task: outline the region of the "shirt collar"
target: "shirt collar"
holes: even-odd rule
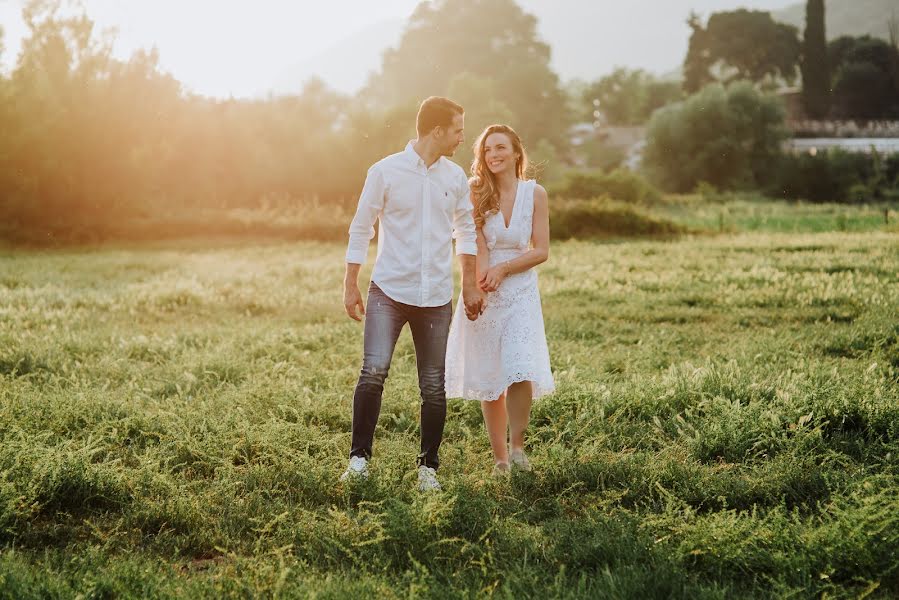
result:
[[[404,153],[412,166],[425,166],[424,160],[422,158],[416,151],[414,147],[415,140],[410,140],[405,148]],[[433,167],[441,162],[445,158],[441,155],[432,166]]]

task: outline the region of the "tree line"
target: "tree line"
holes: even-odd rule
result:
[[[806,26],[802,39],[795,27],[774,21],[769,12],[744,10],[713,13],[705,25],[695,14],[689,21],[692,33],[684,66],[684,85],[686,93],[696,93],[707,84],[749,80],[766,89],[775,89],[781,84],[794,82],[801,75],[803,104],[808,116],[818,119],[834,118],[855,119],[899,119],[899,43],[896,26],[890,26],[891,41],[866,35],[860,37],[842,36],[828,43],[825,28],[825,0],[808,0],[806,10]]]
[[[381,72],[356,96],[338,94],[319,80],[309,80],[297,95],[256,100],[218,100],[191,94],[175,79],[161,71],[155,51],[140,51],[123,61],[112,57],[110,40],[97,35],[90,17],[63,14],[60,2],[32,0],[22,12],[29,31],[11,75],[0,78],[0,226],[6,234],[33,229],[61,230],[74,223],[86,224],[132,218],[155,218],[204,209],[250,208],[317,200],[328,203],[353,203],[370,164],[385,155],[400,150],[413,135],[417,104],[426,95],[446,94],[467,106],[467,131],[474,132],[497,120],[517,125],[539,162],[560,163],[567,148],[567,131],[571,118],[557,75],[549,68],[549,48],[536,37],[536,18],[523,12],[513,0],[446,0],[421,4],[412,16],[398,46],[385,54]],[[475,43],[460,44],[456,32],[463,22]],[[471,161],[471,149],[464,149],[458,158],[461,164]],[[506,22],[507,30],[496,32],[490,23]]]
[[[694,20],[683,85],[639,71],[620,70],[583,86],[574,96],[563,88],[549,64],[550,50],[537,36],[536,20],[511,0],[439,0],[418,5],[397,47],[384,54],[382,67],[359,94],[347,96],[330,89],[320,80],[308,80],[298,94],[257,100],[220,100],[194,95],[160,69],[155,51],[139,51],[126,60],[113,58],[110,39],[97,35],[88,15],[63,15],[59,0],[31,0],[22,12],[29,31],[12,72],[0,79],[0,233],[12,237],[18,232],[64,232],[67,228],[138,219],[162,220],[197,211],[299,205],[311,201],[348,207],[354,203],[368,166],[384,155],[400,150],[414,134],[414,115],[422,96],[445,93],[465,106],[469,139],[489,123],[508,122],[519,130],[544,178],[558,178],[563,167],[575,164],[579,149],[572,145],[568,131],[573,122],[598,119],[615,124],[644,124],[662,107],[678,105],[710,83],[749,79],[764,90],[766,80],[790,77],[790,67],[803,64],[806,73],[814,73],[794,30],[748,10],[713,14],[706,25]],[[896,45],[867,38],[842,38],[827,45],[833,110],[857,110],[879,93],[895,100]],[[471,162],[471,148],[463,148],[456,159],[464,166]],[[650,153],[650,171],[666,160]],[[891,115],[892,103],[883,101],[875,107]],[[687,185],[657,178],[673,190]],[[469,32],[463,39],[455,33],[464,25]],[[744,56],[754,46],[765,52]],[[772,107],[764,118],[778,118]],[[765,121],[763,130],[779,130]]]

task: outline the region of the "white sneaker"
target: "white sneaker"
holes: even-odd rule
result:
[[[368,461],[365,457],[354,456],[349,459],[349,464],[346,470],[340,477],[340,481],[343,482],[350,480],[362,480],[367,479],[369,475]]]
[[[418,473],[419,491],[425,492],[430,491],[439,491],[442,489],[436,477],[436,473],[435,469],[422,465],[418,469]]]

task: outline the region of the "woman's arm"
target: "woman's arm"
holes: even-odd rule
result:
[[[476,269],[478,286],[483,289],[483,283],[489,270],[489,251],[483,229],[479,227],[477,230],[477,236],[476,240],[477,246],[477,252]]]
[[[545,189],[537,184],[534,194],[534,210],[532,228],[532,249],[516,258],[499,264],[488,270],[481,288],[490,292],[495,291],[506,277],[512,274],[523,272],[548,260],[549,254],[549,234],[548,197]]]

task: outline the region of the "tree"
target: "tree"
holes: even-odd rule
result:
[[[855,37],[843,36],[831,42],[828,49],[834,70],[833,79],[833,108],[835,116],[842,118],[865,118],[870,119],[899,117],[899,82],[894,74],[899,56],[899,50],[887,41],[869,36]]]
[[[23,213],[58,215],[87,212],[95,203],[89,174],[96,157],[92,152],[100,141],[93,126],[105,117],[95,104],[108,72],[111,50],[109,41],[97,40],[93,35],[93,23],[84,16],[62,17],[58,15],[60,1],[31,1],[23,8],[23,17],[31,35],[23,41],[19,59],[10,81],[14,110],[13,119],[16,124],[12,132],[5,132],[10,155],[6,168],[24,175],[10,183],[14,188],[5,192],[10,196],[18,199]]]
[[[590,85],[583,91],[583,98],[590,110],[596,109],[608,124],[617,125],[638,125],[646,122],[654,111],[682,97],[681,85],[677,82],[660,80],[645,71],[619,68],[609,75],[604,77]]]
[[[683,102],[661,109],[654,114],[649,124],[643,165],[655,181],[665,189],[680,192],[690,191],[700,182],[707,182],[721,188],[756,186],[773,169],[780,154],[780,145],[786,134],[784,123],[784,109],[777,98],[763,94],[749,82],[738,82],[726,87],[720,84],[711,84]]]
[[[686,92],[694,93],[707,84],[716,81],[724,83],[739,80],[746,80],[758,83],[775,78],[793,81],[800,54],[800,45],[796,28],[774,21],[769,12],[742,10],[714,13],[704,28],[697,15],[691,15],[688,23],[693,30],[684,67]]]
[[[890,80],[884,76],[884,72],[871,62],[850,62],[840,66],[836,79],[834,90],[836,109],[838,116],[845,118],[872,119],[891,117],[897,114],[896,96]]]
[[[138,51],[125,61],[111,55],[112,40],[97,36],[92,22],[85,14],[73,14],[61,0],[28,0],[22,14],[30,30],[11,76],[0,76],[0,235],[38,239],[101,239],[108,236],[157,235],[175,227],[181,231],[213,231],[234,226],[232,210],[305,206],[308,199],[325,204],[355,203],[368,166],[386,154],[399,150],[414,134],[414,119],[421,95],[446,92],[468,107],[469,140],[485,125],[498,121],[517,127],[547,177],[560,167],[558,143],[564,143],[567,107],[555,112],[556,101],[564,105],[555,75],[548,68],[548,49],[536,40],[533,21],[510,0],[446,0],[424,4],[417,13],[427,25],[430,12],[467,7],[469,18],[481,5],[494,22],[506,23],[508,15],[518,15],[510,30],[484,27],[488,47],[500,50],[493,56],[482,46],[478,51],[501,62],[483,68],[483,57],[465,55],[469,39],[454,49],[476,68],[446,78],[444,89],[418,88],[403,101],[368,106],[335,93],[318,80],[308,81],[299,95],[258,100],[218,100],[187,94],[177,80],[160,71],[156,51]],[[440,34],[441,60],[455,60],[451,50],[459,35]],[[344,231],[339,209],[333,211],[335,230]],[[468,146],[460,152],[460,164],[471,162]],[[396,58],[411,64],[415,63],[400,51]],[[437,19],[445,27],[455,22]]]
[[[413,13],[397,48],[385,51],[381,72],[371,79],[363,95],[374,105],[384,108],[434,95],[448,94],[453,78],[464,73],[492,82],[498,101],[509,108],[517,120],[510,124],[518,130],[526,143],[533,144],[545,138],[561,149],[567,144],[566,132],[569,121],[565,98],[556,75],[550,68],[550,48],[537,38],[535,17],[526,13],[512,0],[436,0],[421,3]]]
[[[497,123],[504,123],[509,124],[518,131],[518,118],[506,104],[499,100],[495,82],[491,79],[485,78],[469,73],[463,73],[453,78],[448,89],[448,95],[466,108],[465,125],[468,141],[458,149],[454,158],[467,172],[472,162],[474,156],[472,147],[477,135],[489,125]],[[534,147],[538,140],[528,140],[527,148]]]
[[[893,48],[891,66],[891,74],[894,88],[899,91],[899,19],[894,11],[888,23],[890,46]]]
[[[7,78],[0,71],[0,129],[4,134],[0,139],[0,194],[7,196],[16,188],[14,183],[16,175],[11,168],[11,152],[10,135],[14,133],[14,129],[17,125],[13,118],[13,104],[11,96],[11,87]],[[0,222],[9,223],[11,219],[10,208],[12,200],[7,197],[6,202],[0,201]],[[4,52],[3,42],[3,29],[0,25],[0,58]],[[0,224],[0,236],[4,227]]]
[[[694,93],[708,83],[710,76],[708,72],[710,59],[709,40],[709,34],[697,13],[691,13],[687,21],[692,33],[689,39],[688,50],[683,69],[684,73],[684,88],[687,93]]]
[[[825,5],[824,0],[808,0],[806,7],[806,26],[802,49],[802,99],[806,113],[811,117],[817,119],[825,118],[828,114],[830,109],[830,95],[831,81],[829,69],[825,25]]]

